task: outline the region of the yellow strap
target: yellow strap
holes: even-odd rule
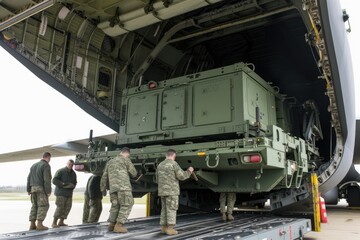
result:
[[[323,73],[323,74],[325,78],[327,85],[326,83],[326,87],[328,90],[331,86],[330,80],[329,79],[326,73],[325,72],[324,70]]]
[[[318,48],[319,49],[318,45],[320,40],[320,36],[317,28],[316,27],[314,22],[309,12],[308,11],[308,15],[311,22],[312,27],[314,31],[316,40],[316,44]],[[323,74],[327,84],[326,87],[327,89],[331,87],[331,85],[330,80],[325,72],[323,72]],[[321,60],[323,58],[322,55],[321,51],[319,51],[320,57]]]
[[[309,18],[311,22],[311,24],[315,34],[316,41],[317,45],[320,40],[319,32],[318,31],[312,18],[309,12],[308,11]]]

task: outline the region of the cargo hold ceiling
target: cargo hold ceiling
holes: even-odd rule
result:
[[[211,5],[223,0],[184,0],[162,1],[158,0],[152,1],[137,0],[127,1],[109,0],[105,1],[93,0],[73,0],[69,1],[65,0],[61,2],[66,5],[67,3],[72,11],[82,12],[87,18],[92,19],[97,23],[98,28],[102,30],[109,36],[114,37],[157,23],[188,12]]]

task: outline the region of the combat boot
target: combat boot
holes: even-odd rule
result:
[[[36,230],[36,226],[35,221],[37,220],[30,220],[30,226],[29,230]]]
[[[166,234],[169,235],[176,235],[179,233],[177,231],[173,229],[174,227],[174,225],[168,225],[167,229],[166,230]]]
[[[161,232],[162,234],[166,234],[167,226],[165,225],[163,226],[161,226]]]
[[[227,215],[227,220],[229,221],[233,221],[234,219],[233,215],[230,213]]]
[[[227,220],[227,216],[226,213],[222,213],[222,220],[225,221]]]
[[[117,222],[114,228],[113,232],[118,233],[127,233],[128,231],[124,226],[123,228],[123,224],[122,224],[118,222]]]
[[[60,218],[59,221],[58,225],[59,227],[62,226],[68,226],[68,225],[64,223],[64,219],[62,218]]]
[[[39,220],[37,222],[36,230],[40,231],[44,230],[48,230],[48,227],[47,227],[42,224],[44,222]]]
[[[110,222],[108,226],[108,230],[111,231],[113,231],[115,226],[115,223],[114,222]]]
[[[51,227],[54,228],[59,228],[59,225],[57,224],[58,218],[54,218],[53,222]]]

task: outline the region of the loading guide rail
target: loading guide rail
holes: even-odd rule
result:
[[[234,213],[235,221],[227,222],[222,221],[219,213],[194,213],[192,214],[186,214],[178,216],[176,228],[180,234],[173,236],[168,236],[160,233],[159,221],[159,217],[153,217],[134,219],[125,224],[129,231],[125,234],[112,233],[107,230],[108,223],[85,224],[54,229],[50,229],[46,231],[27,231],[0,235],[0,239],[92,239],[172,239],[239,239],[254,240],[260,239],[265,240],[270,239],[274,240],[278,239],[285,240],[302,239],[305,234],[311,231],[311,221],[307,219],[288,218],[272,216],[267,214],[260,214],[254,213],[250,214],[244,213]]]

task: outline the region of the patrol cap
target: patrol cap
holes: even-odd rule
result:
[[[123,147],[123,149],[122,147],[120,151],[122,152],[126,152],[130,153],[130,148],[126,147]]]

